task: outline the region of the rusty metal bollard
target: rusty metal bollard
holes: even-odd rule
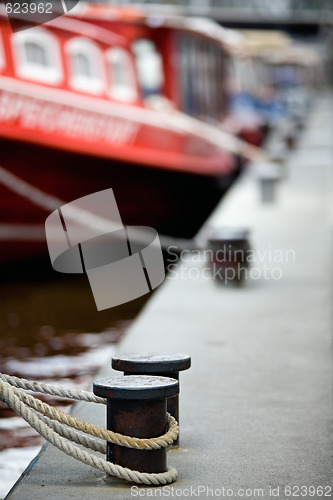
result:
[[[281,165],[270,162],[272,163],[260,164],[256,165],[256,172],[259,183],[261,195],[261,201],[264,203],[272,203],[276,201],[277,191],[277,187],[282,178],[282,172]]]
[[[107,429],[128,436],[140,438],[148,438],[159,437],[165,433],[167,427],[166,400],[179,394],[179,384],[175,379],[163,377],[134,375],[100,379],[94,382],[93,389],[94,394],[107,399]],[[167,472],[166,447],[155,450],[142,450],[129,448],[107,442],[107,460],[114,463],[141,472],[154,473]]]
[[[244,228],[219,227],[212,231],[208,238],[208,248],[211,253],[211,259],[209,263],[213,275],[217,282],[221,282],[226,284],[230,282],[241,284],[244,279],[246,271],[249,266],[248,256],[250,255],[251,249],[249,238],[249,230]]]
[[[173,378],[179,381],[179,372],[190,368],[191,364],[191,358],[189,355],[181,353],[126,353],[112,358],[112,369],[123,371],[125,375],[132,375],[136,374],[147,375],[156,375]],[[167,400],[167,410],[177,421],[179,424],[179,397],[177,395]],[[176,447],[179,443],[179,435],[177,439],[172,445]]]

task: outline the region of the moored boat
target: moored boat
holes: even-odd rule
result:
[[[228,150],[228,137],[223,136],[221,125],[228,112],[225,78],[228,40],[223,30],[216,26],[216,32],[207,29],[204,23],[182,20],[152,20],[135,11],[85,5],[72,14],[61,17],[42,26],[28,27],[23,19],[16,18],[17,30],[13,33],[3,9],[0,15],[0,128],[1,166],[19,178],[65,202],[105,188],[113,187],[124,223],[150,225],[169,234],[190,236],[198,229],[220,197],[235,169],[235,158]],[[1,204],[0,227],[1,250],[0,260],[46,251],[46,244],[40,229],[48,213],[7,186],[0,185]],[[21,226],[30,228],[35,237],[30,239],[27,231],[20,231]]]

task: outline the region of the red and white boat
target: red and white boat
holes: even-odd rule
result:
[[[223,122],[228,122],[228,104],[225,84],[227,70],[228,32],[213,23],[199,20],[148,18],[136,10],[84,4],[73,11],[46,24],[27,29],[24,20],[16,19],[18,31],[13,32],[3,9],[0,14],[0,166],[7,171],[33,186],[66,202],[102,189],[113,188],[124,223],[148,225],[168,234],[191,236],[200,226],[219,199],[235,168],[235,157],[230,151],[237,150],[237,143],[222,133]],[[0,261],[19,256],[46,252],[43,224],[49,212],[20,193],[14,180],[5,183],[0,171]]]

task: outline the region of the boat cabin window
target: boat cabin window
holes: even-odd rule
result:
[[[38,44],[34,42],[27,42],[24,46],[25,53],[25,57],[28,63],[34,64],[42,66],[47,67],[48,65],[47,55],[43,47],[42,47]]]
[[[110,81],[110,94],[113,99],[130,102],[135,101],[138,97],[134,69],[130,54],[125,49],[119,48],[113,48],[108,50],[106,54],[107,58],[107,62]]]
[[[163,95],[164,75],[162,57],[158,51],[154,42],[148,39],[140,39],[133,43],[133,51],[135,55],[139,81],[143,97],[146,98],[156,95]]]
[[[94,76],[94,71],[92,65],[92,63],[90,59],[86,54],[78,52],[74,55],[72,60],[73,64],[73,69],[75,74],[85,78],[89,78]]]
[[[291,64],[278,64],[273,67],[273,80],[275,85],[279,87],[291,87],[295,85],[300,85],[302,82],[302,72],[301,67]]]
[[[2,70],[5,65],[5,57],[3,45],[1,31],[0,34],[0,70]]]
[[[180,109],[192,116],[211,121],[220,120],[224,113],[226,88],[225,75],[225,54],[217,45],[200,37],[190,36],[181,34],[177,38],[176,50],[178,55],[178,65],[179,71],[177,72],[179,88]]]
[[[55,85],[62,80],[62,69],[60,52],[57,38],[43,28],[36,28],[32,31],[26,31],[12,34],[12,40],[14,52],[15,64],[16,73],[21,77],[27,79]]]
[[[99,94],[104,90],[105,84],[103,65],[102,53],[98,45],[91,41],[82,37],[71,39],[66,45],[66,51],[68,55],[68,59],[69,73],[70,77],[69,82],[70,86],[78,90],[94,94]]]

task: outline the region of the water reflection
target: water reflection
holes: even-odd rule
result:
[[[82,275],[60,275],[53,271],[47,258],[38,260],[8,265],[0,268],[1,279],[0,290],[0,337],[1,371],[18,376],[73,388],[85,389],[93,378],[94,373],[104,364],[109,362],[117,343],[150,295],[148,295],[124,305],[98,312],[86,276]],[[44,440],[19,417],[4,404],[0,402],[0,498],[3,498],[19,476],[38,452]],[[42,395],[43,400],[65,411],[69,411],[71,402],[47,395]]]

